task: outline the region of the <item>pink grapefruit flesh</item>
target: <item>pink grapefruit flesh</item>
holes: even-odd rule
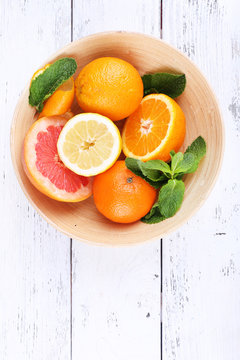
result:
[[[23,157],[23,163],[24,169],[29,179],[36,188],[43,193],[53,199],[66,202],[76,202],[81,201],[92,195],[92,178],[84,177],[76,174],[66,167],[59,158],[57,150],[57,141],[61,131],[67,120],[59,116],[55,116],[53,117],[45,117],[41,118],[34,123],[28,132],[24,140]]]

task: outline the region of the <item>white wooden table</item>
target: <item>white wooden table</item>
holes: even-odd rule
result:
[[[0,360],[7,360],[160,360],[240,360],[240,170],[239,166],[240,110],[240,27],[239,16],[240,8],[238,0],[11,0],[0,0],[0,194],[1,243],[0,252]],[[14,108],[23,87],[32,74],[49,55],[71,41],[89,34],[107,30],[126,30],[142,32],[163,39],[188,55],[201,69],[211,84],[218,98],[225,124],[226,134],[226,146],[224,162],[220,177],[210,197],[200,211],[184,226],[175,233],[163,239],[131,248],[101,248],[81,243],[63,236],[46,223],[32,208],[24,196],[16,180],[11,163],[9,147],[9,131]]]

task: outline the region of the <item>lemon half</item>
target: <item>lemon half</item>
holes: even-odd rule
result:
[[[107,117],[94,113],[83,113],[75,116],[68,121],[61,131],[57,144],[58,153],[64,165],[77,174],[84,176],[93,176],[105,171],[114,164],[121,152],[122,144],[120,133],[115,124]]]

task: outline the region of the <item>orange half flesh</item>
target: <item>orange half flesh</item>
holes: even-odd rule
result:
[[[162,94],[152,94],[143,98],[143,99],[137,110],[131,115],[127,119],[125,123],[122,136],[123,142],[123,151],[126,156],[136,158],[145,161],[152,159],[160,159],[164,161],[170,160],[170,150],[178,151],[183,143],[186,131],[185,118],[184,114],[180,107],[173,99],[166,95]]]

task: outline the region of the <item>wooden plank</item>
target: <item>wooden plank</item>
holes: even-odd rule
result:
[[[16,180],[11,163],[9,147],[9,134],[12,115],[20,93],[25,84],[32,74],[45,59],[58,48],[71,40],[71,14],[70,1],[21,1],[7,0],[1,2],[0,23],[0,46],[1,50],[0,63],[0,106],[1,110],[0,135],[0,183],[1,203],[0,210],[1,226],[0,281],[0,359],[5,360],[61,359],[65,360],[70,359],[70,252],[69,239],[57,232],[50,226],[34,211],[25,198]]]
[[[73,241],[73,285],[72,300],[73,330],[72,338],[73,360],[87,356],[91,359],[99,358],[108,360],[139,359],[143,360],[149,358],[159,360],[160,356],[160,259],[158,242],[129,248],[115,248],[97,247],[84,245]]]
[[[143,0],[130,0],[132,1],[124,0],[119,1],[103,0],[95,0],[85,1],[73,0],[73,37],[76,39],[93,33],[116,30],[121,30],[141,32],[159,37],[160,37],[160,22],[161,18],[160,13],[160,0],[148,0],[147,2]]]
[[[143,360],[148,359],[160,360],[160,241],[129,248],[102,248],[84,245],[73,240],[73,287],[72,296],[73,336],[72,351],[73,359],[85,358],[92,359],[117,360],[134,359]],[[93,33],[108,30],[124,30],[144,32],[160,37],[160,1],[151,0],[147,2],[143,0],[105,1],[96,0],[94,1],[74,1],[73,22],[73,35],[74,39]]]
[[[239,53],[240,35],[238,22],[239,4],[236,0],[226,1],[167,1],[163,0],[163,39],[186,53],[202,70],[214,89],[219,100],[226,129],[226,144],[224,164],[217,185],[203,208],[184,226],[176,233],[164,239],[163,246],[163,359],[174,360],[186,359],[203,360],[213,359],[224,360],[228,359],[235,360],[239,359],[240,347],[239,337],[240,329],[240,291],[238,285],[240,281],[239,205],[240,191],[240,173],[238,167],[239,135],[240,104],[239,81],[240,77],[239,62]]]

